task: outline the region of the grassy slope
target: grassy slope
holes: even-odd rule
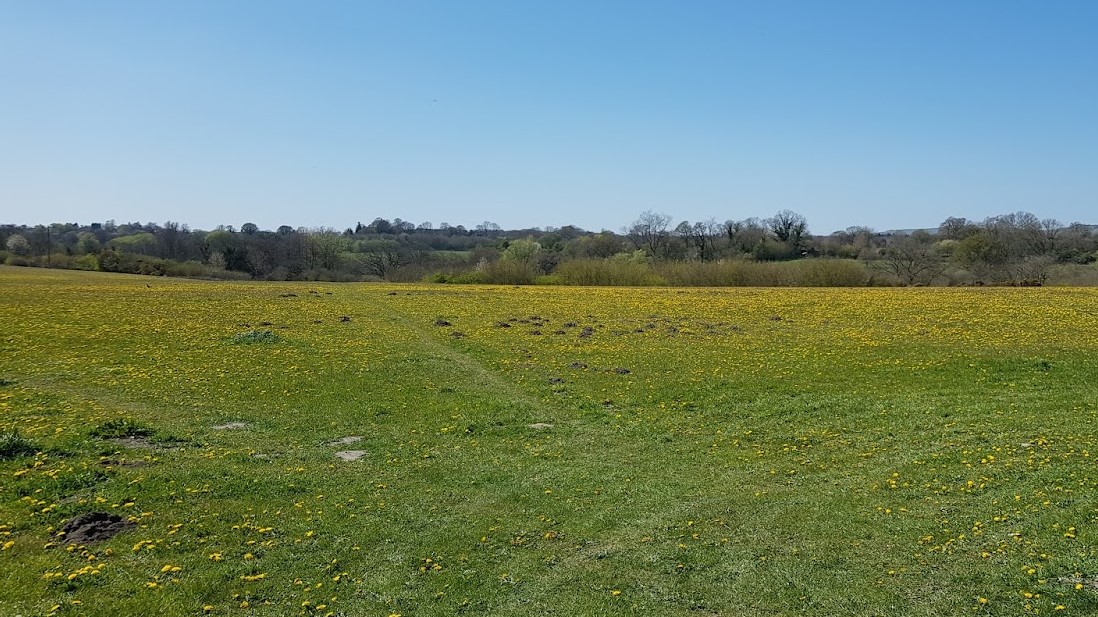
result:
[[[0,463],[0,614],[131,614],[336,615],[523,614],[1022,614],[1036,611],[1083,615],[1098,612],[1094,450],[1098,375],[1094,291],[1069,289],[776,290],[497,288],[361,285],[216,283],[0,268],[0,379],[0,431],[17,428],[44,451]],[[83,548],[45,547],[64,519],[93,508],[133,516],[141,526],[105,543]],[[97,424],[116,418],[132,418],[182,442],[163,441],[154,451],[126,448],[88,435]],[[359,434],[363,460],[341,464],[326,441]],[[279,342],[236,346],[234,334],[271,328]],[[216,431],[213,424],[247,421],[247,429]]]

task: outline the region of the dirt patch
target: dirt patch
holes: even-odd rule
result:
[[[550,423],[538,422],[540,423],[535,423],[528,425],[528,428],[536,430],[545,430],[552,429],[554,425]]]
[[[148,437],[140,436],[132,436],[128,437],[123,437],[108,439],[109,442],[125,447],[138,449],[152,450],[158,448]]]
[[[60,534],[68,544],[86,544],[108,540],[115,535],[135,526],[135,524],[117,515],[101,512],[91,512],[79,515],[65,523]]]
[[[344,461],[349,462],[355,461],[361,458],[367,454],[367,451],[355,450],[348,450],[346,451],[340,451],[335,453],[336,457]]]
[[[621,367],[617,367],[613,369],[612,369],[615,374],[624,375],[630,374],[631,370],[627,368]]]
[[[1098,576],[1093,577],[1073,576],[1068,577],[1061,577],[1057,580],[1062,584],[1081,585],[1090,589],[1098,589]]]
[[[211,427],[214,430],[233,430],[246,428],[249,424],[242,422],[235,421],[219,425],[215,425]]]
[[[361,441],[363,438],[360,436],[348,436],[330,442],[326,445],[332,446],[347,445]]]

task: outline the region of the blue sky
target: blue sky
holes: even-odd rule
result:
[[[573,224],[589,229],[618,229],[649,208],[685,220],[761,218],[787,208],[805,215],[816,234],[861,224],[880,229],[935,226],[950,215],[977,219],[1021,209],[1062,220],[1098,223],[1098,2],[985,1],[549,2],[520,1],[381,2],[83,2],[0,0],[0,222],[182,221],[198,229],[252,222],[271,229],[280,225],[346,227],[378,217],[472,225],[488,220],[507,228]]]

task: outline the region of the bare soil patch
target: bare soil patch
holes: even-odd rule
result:
[[[118,515],[101,512],[89,512],[77,516],[65,523],[61,531],[65,542],[71,544],[86,544],[104,541],[136,525]]]
[[[110,442],[124,447],[138,449],[153,450],[158,448],[148,437],[142,436],[130,436],[128,437],[121,437],[109,439]]]
[[[211,427],[214,430],[233,430],[246,428],[248,424],[244,422],[234,421],[219,425],[215,425]]]

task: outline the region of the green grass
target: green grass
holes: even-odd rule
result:
[[[1098,294],[1075,289],[743,290],[613,289],[218,283],[1,268],[0,432],[33,441],[35,451],[0,461],[0,614],[45,615],[513,615],[546,614],[729,615],[1096,614],[1098,478],[1092,460],[1098,450],[1098,335],[1088,315]],[[69,549],[54,537],[66,520],[89,510],[130,516],[138,525],[104,543]],[[279,331],[278,345],[225,345],[245,324],[267,321]],[[350,464],[334,457],[341,449],[365,452]],[[141,434],[152,438],[130,444],[111,440]]]
[[[249,331],[238,333],[232,336],[230,340],[231,344],[244,345],[270,343],[274,343],[279,341],[281,337],[269,330],[249,330]]]

